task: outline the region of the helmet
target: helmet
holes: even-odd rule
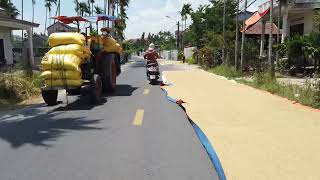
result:
[[[149,45],[149,49],[153,49],[151,50],[155,49],[155,47],[154,43],[152,43]]]

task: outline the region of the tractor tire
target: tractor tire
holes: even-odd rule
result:
[[[116,56],[111,54],[109,54],[99,61],[97,69],[98,69],[98,72],[100,75],[103,87],[103,91],[106,92],[114,92],[116,88],[116,84],[117,72]]]
[[[57,105],[58,90],[42,90],[41,92],[43,99],[48,106],[52,106]]]
[[[96,74],[95,73],[91,81],[90,94],[90,100],[92,104],[97,104],[101,102],[102,90],[102,84],[100,76]]]

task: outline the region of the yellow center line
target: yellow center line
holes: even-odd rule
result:
[[[144,89],[143,95],[148,95],[150,93],[150,89],[146,89],[148,88]]]
[[[143,124],[144,110],[145,109],[138,109],[136,112],[135,117],[132,124],[136,126],[141,126]]]

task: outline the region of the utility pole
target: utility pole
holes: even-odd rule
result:
[[[22,3],[21,6],[22,6],[21,13],[21,17],[23,21],[24,19],[24,1],[22,0],[21,3]],[[24,32],[22,28],[22,36],[21,37],[23,42],[24,36]]]
[[[271,0],[270,3],[271,3],[270,6],[270,25],[269,40],[268,57],[268,59],[270,75],[273,77],[275,76],[275,74],[274,61],[272,57],[272,53],[273,39],[273,31],[272,33],[273,29],[273,0]]]
[[[223,42],[222,57],[222,63],[225,63],[225,54],[226,46],[225,39],[226,41],[225,34],[225,20],[226,16],[225,18],[226,14],[226,0],[224,0],[224,4],[223,15]]]
[[[107,4],[106,6],[107,2],[106,1],[108,0],[104,0],[104,13],[106,16],[107,10],[107,6],[106,8]],[[103,21],[103,27],[106,27],[106,21]]]
[[[244,53],[245,37],[245,20],[244,18],[242,29],[242,37],[241,52],[241,57],[240,68],[241,72],[243,69]],[[244,13],[244,17],[246,17],[247,5],[247,0],[245,0],[245,6]]]
[[[239,16],[238,18],[239,9],[239,0],[237,0],[237,6],[236,21],[236,34],[235,49],[235,69],[239,68],[237,67],[238,63],[238,51],[239,35],[239,24],[238,26],[239,22]]]

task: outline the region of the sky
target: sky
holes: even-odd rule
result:
[[[127,24],[127,28],[125,32],[126,39],[138,38],[141,37],[142,32],[151,33],[156,33],[164,30],[174,32],[176,29],[176,23],[174,19],[179,20],[180,18],[178,11],[180,11],[184,3],[188,3],[192,4],[192,8],[196,9],[201,5],[207,4],[211,3],[207,0],[130,0],[129,7],[127,13],[129,18]],[[44,6],[44,0],[36,0],[35,11],[35,23],[41,24],[38,29],[37,27],[34,31],[39,33],[44,32],[45,16],[46,10]],[[61,8],[61,15],[72,16],[76,15],[73,0],[61,0],[62,5]],[[24,0],[24,19],[31,21],[32,17],[32,11],[31,0]],[[248,10],[252,11],[256,11],[258,6],[268,0],[257,0]],[[21,0],[10,0],[15,4],[17,8],[21,11]],[[96,0],[96,4],[103,7],[103,0]],[[53,7],[52,15],[54,15],[55,7]],[[173,18],[173,19],[166,18],[167,15]],[[187,24],[191,24],[190,19]],[[17,18],[21,18],[20,16]],[[247,0],[252,1],[254,0]]]

